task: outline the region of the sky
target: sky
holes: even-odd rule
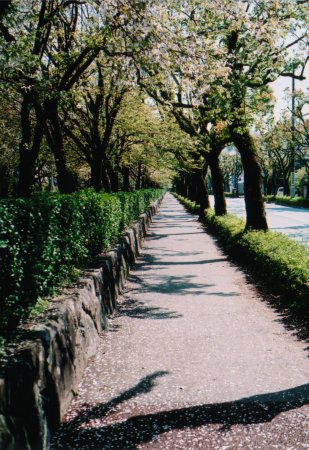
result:
[[[285,97],[286,95],[284,91],[288,87],[291,94],[292,88],[292,79],[289,77],[279,77],[275,82],[270,84],[273,89],[275,95],[277,99],[275,106],[275,116],[276,120],[280,120],[282,109],[286,109],[289,106],[291,109],[291,100],[288,106]],[[309,63],[308,61],[304,72],[305,80],[295,80],[295,90],[300,90],[308,92],[309,86]],[[292,42],[298,37],[305,34],[308,31],[305,29],[297,29],[294,33],[289,35],[286,41],[287,44]],[[297,47],[293,46],[287,51],[291,58],[297,54],[302,55],[305,59],[307,50],[300,50],[300,47],[296,46]],[[306,105],[303,110],[304,112],[309,114],[309,105]],[[295,71],[299,74],[299,69]]]
[[[271,83],[271,86],[277,99],[275,107],[275,116],[278,121],[281,115],[281,111],[287,107],[287,103],[285,98],[286,94],[285,94],[284,90],[289,87],[290,93],[292,88],[292,79],[289,77],[279,77],[275,82]],[[305,72],[306,79],[301,81],[299,80],[295,80],[295,89],[299,91],[299,89],[304,91],[309,88],[309,69],[308,66]],[[309,105],[307,105],[304,110],[307,113],[309,113]],[[291,107],[291,103],[288,106]]]

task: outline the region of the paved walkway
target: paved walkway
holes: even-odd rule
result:
[[[169,193],[150,229],[143,254],[132,272],[118,312],[110,322],[109,330],[102,335],[102,343],[95,358],[91,361],[79,388],[79,392],[66,416],[64,424],[55,438],[53,449],[165,449],[247,449],[309,449],[309,361],[306,346],[285,329],[278,316],[260,299],[254,287],[247,282],[243,273],[226,258],[196,220]]]

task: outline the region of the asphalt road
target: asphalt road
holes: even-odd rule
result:
[[[290,207],[273,204],[266,204],[267,221],[270,229],[276,231],[289,235],[289,237],[309,245],[309,210],[307,209]],[[229,212],[245,219],[245,208],[244,197],[240,198],[227,198],[228,213]],[[211,196],[211,203],[213,206],[213,196]]]
[[[241,270],[231,263],[193,215],[189,214],[172,196],[168,194],[148,233],[142,255],[132,271],[124,294],[121,298],[118,311],[109,322],[109,329],[103,333],[100,347],[87,369],[76,396],[53,443],[52,449],[81,450],[135,449],[192,450],[271,450],[300,450],[309,448],[309,360],[307,346],[282,324],[280,315],[276,313],[261,299],[254,286],[250,284]]]

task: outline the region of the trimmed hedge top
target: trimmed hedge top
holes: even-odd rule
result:
[[[308,198],[300,197],[294,197],[284,196],[280,197],[280,196],[269,195],[264,197],[266,202],[268,203],[272,203],[273,202],[280,205],[284,205],[294,207],[305,208],[309,208],[309,200]]]
[[[121,231],[138,217],[150,203],[161,195],[164,191],[155,189],[148,189],[130,193],[98,194],[90,190],[69,195],[51,194],[38,194],[29,199],[12,199],[0,200],[0,334],[7,334],[18,325],[19,321],[27,317],[28,311],[39,298],[50,296],[55,292],[55,288],[72,278],[74,271],[88,263],[99,253],[108,249],[111,244],[116,241]]]
[[[245,224],[243,220],[235,216],[230,214],[223,216],[215,216],[213,209],[205,209],[205,220],[215,232],[226,249],[230,251],[233,255],[246,261],[246,262],[272,291],[277,294],[283,294],[287,305],[295,312],[303,314],[309,319],[309,250],[305,245],[291,239],[287,236],[281,233],[269,231],[245,231]],[[195,203],[176,194],[173,194],[190,210],[195,213],[198,207]]]

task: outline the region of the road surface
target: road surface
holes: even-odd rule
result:
[[[267,221],[270,229],[276,231],[289,235],[289,237],[304,243],[309,246],[309,210],[307,209],[277,205],[272,203],[273,204],[266,204]],[[228,212],[246,219],[244,197],[239,198],[226,198],[227,202]],[[214,202],[213,196],[210,196],[212,207]]]

